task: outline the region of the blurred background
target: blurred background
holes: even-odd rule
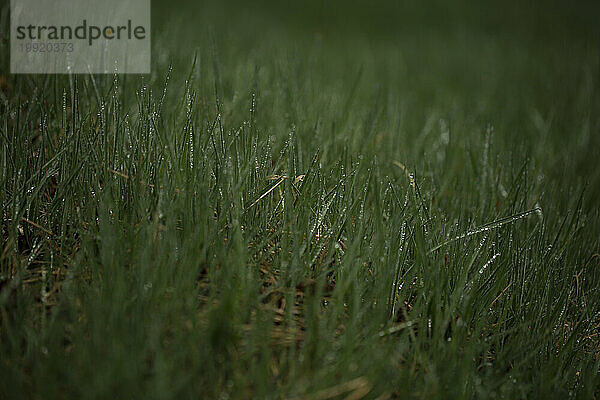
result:
[[[443,163],[443,170],[453,174],[467,162],[457,154],[479,153],[487,131],[493,132],[490,141],[503,159],[512,158],[513,167],[527,160],[545,166],[538,176],[549,177],[562,186],[561,177],[577,175],[592,188],[600,186],[592,156],[598,147],[598,92],[600,37],[598,2],[534,1],[483,2],[455,1],[319,1],[285,2],[260,0],[249,2],[153,2],[154,79],[161,80],[169,66],[185,72],[196,55],[200,85],[206,87],[206,104],[214,105],[215,78],[225,114],[240,121],[247,115],[237,110],[247,109],[251,92],[258,96],[257,120],[270,121],[268,129],[283,137],[293,123],[308,155],[316,150],[317,142],[326,155],[349,144],[351,149],[413,164],[420,169],[431,169],[432,160]],[[450,130],[450,149],[462,146],[466,152],[441,152],[440,122]],[[593,188],[590,201],[597,202],[598,195]],[[320,134],[319,141],[310,139]],[[324,142],[335,144],[330,149]]]

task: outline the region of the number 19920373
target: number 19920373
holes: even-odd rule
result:
[[[69,53],[74,51],[74,43],[64,42],[66,43],[20,43],[19,46],[20,51],[24,53],[50,53],[69,52]]]

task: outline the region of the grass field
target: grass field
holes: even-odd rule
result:
[[[17,76],[8,74],[8,8],[4,1],[0,13],[3,36],[0,45],[0,398],[313,399],[600,398],[600,29],[596,26],[599,9],[592,4],[479,4],[432,2],[428,5],[313,1],[293,5],[261,0],[223,5],[168,3],[153,4],[153,73],[145,76]]]

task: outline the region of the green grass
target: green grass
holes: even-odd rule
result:
[[[273,4],[183,7],[153,6],[153,74],[146,76],[14,76],[2,71],[0,98],[0,398],[314,398],[593,398],[600,395],[600,207],[600,74],[598,30],[589,22],[594,10],[585,4],[578,12],[558,6],[509,8],[499,17],[485,7],[432,7],[379,5],[379,10],[352,2],[342,9],[309,2],[297,18]],[[8,71],[7,41],[1,41],[0,66]],[[6,29],[8,8],[0,16]]]

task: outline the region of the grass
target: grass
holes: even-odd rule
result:
[[[153,73],[148,76],[2,76],[0,96],[0,398],[8,398],[429,398],[596,398],[599,393],[600,259],[600,171],[597,167],[600,132],[599,33],[589,21],[590,4],[568,13],[557,4],[506,9],[502,17],[461,3],[454,10],[437,3],[428,11],[383,4],[367,9],[352,1],[343,10],[309,2],[297,18],[264,0],[252,5],[200,5],[185,11],[174,5],[153,5]],[[7,41],[1,41],[0,66],[8,71]],[[8,8],[4,6],[0,19],[6,25]]]

